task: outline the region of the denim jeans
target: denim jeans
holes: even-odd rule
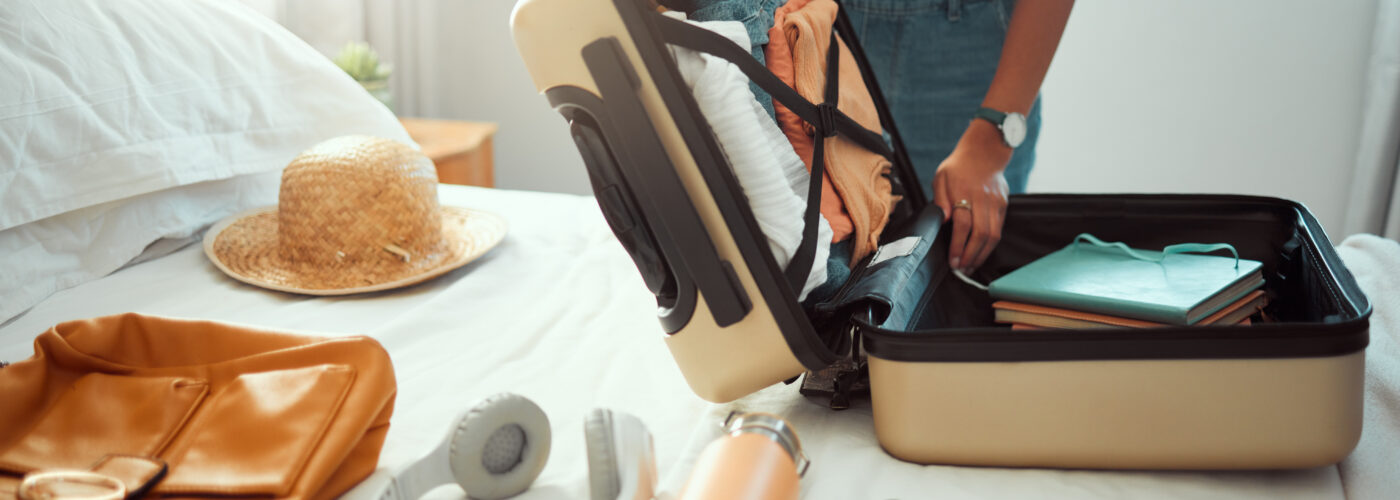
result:
[[[1013,4],[1011,0],[841,0],[866,54],[926,193],[931,194],[931,182],[937,166],[951,153],[980,106],[996,70]],[[1028,128],[1025,140],[1015,151],[1004,173],[1011,193],[1025,193],[1041,122],[1040,101],[1038,97],[1027,118]]]
[[[696,0],[695,10],[688,15],[689,19],[699,21],[739,21],[743,23],[748,33],[751,45],[751,53],[760,64],[766,63],[763,48],[769,41],[768,32],[773,27],[775,10],[787,0]],[[771,96],[750,81],[750,87],[759,103],[771,117],[775,115]]]

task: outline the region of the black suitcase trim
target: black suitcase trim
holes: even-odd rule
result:
[[[957,330],[941,330],[932,336],[927,332],[902,332],[886,330],[857,319],[864,339],[863,347],[869,355],[892,361],[931,362],[984,362],[1185,359],[1261,359],[1339,356],[1361,351],[1369,344],[1364,320],[1359,330],[1355,324],[1334,325],[1289,323],[1245,327],[1219,326],[1184,328],[1155,328],[1148,332],[1126,331],[1121,329],[1098,331],[1077,330],[1063,333],[1046,331],[1022,333],[1000,328]]]

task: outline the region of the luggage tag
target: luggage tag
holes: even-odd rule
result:
[[[910,255],[915,250],[922,239],[922,236],[908,236],[898,240],[882,245],[878,248],[869,265],[873,267],[894,258]]]

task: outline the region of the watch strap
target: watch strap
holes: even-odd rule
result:
[[[1004,121],[1007,115],[1008,114],[991,108],[981,107],[976,112],[975,117],[984,119],[1000,127]]]

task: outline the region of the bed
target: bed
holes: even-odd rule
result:
[[[653,432],[664,498],[675,495],[700,449],[718,434],[717,424],[732,410],[768,411],[784,416],[796,426],[812,464],[803,482],[803,498],[1391,498],[1400,481],[1400,356],[1399,243],[1370,236],[1355,236],[1339,246],[1341,254],[1374,303],[1369,354],[1365,429],[1358,449],[1338,466],[1296,471],[1228,472],[1125,472],[920,466],[891,459],[876,443],[868,405],[837,412],[802,398],[794,386],[777,385],[727,405],[707,404],[689,391],[663,343],[654,301],[591,197],[441,185],[440,203],[494,212],[506,220],[510,230],[500,245],[475,262],[432,280],[403,289],[344,297],[311,297],[265,290],[230,279],[209,262],[197,242],[200,230],[229,213],[275,200],[277,163],[316,138],[365,129],[406,138],[386,110],[350,112],[344,102],[333,108],[306,104],[283,111],[300,114],[303,124],[287,118],[266,127],[279,133],[256,141],[261,155],[247,159],[261,168],[178,182],[25,221],[0,224],[0,249],[30,249],[0,255],[0,293],[28,286],[15,269],[32,264],[33,247],[6,247],[6,239],[54,233],[52,227],[24,234],[37,221],[81,226],[104,221],[126,229],[151,225],[151,209],[121,211],[131,205],[181,209],[214,195],[225,203],[199,206],[195,214],[136,243],[101,240],[100,234],[69,238],[81,258],[96,245],[123,243],[126,252],[76,270],[30,303],[13,302],[0,327],[0,361],[18,361],[31,355],[34,336],[61,321],[127,312],[215,320],[320,335],[370,335],[390,353],[399,386],[394,415],[375,473],[345,494],[345,498],[376,500],[392,476],[437,445],[458,413],[487,397],[507,390],[533,399],[548,413],[554,438],[548,465],[523,499],[588,497],[583,421],[587,411],[600,406],[637,415]],[[298,43],[238,8],[211,2],[186,2],[193,17],[210,8],[267,34],[270,44]],[[353,83],[331,79],[266,92],[301,92],[303,86],[331,96],[350,96]],[[157,0],[129,0],[107,4],[107,9],[151,7]],[[10,115],[0,116],[0,136],[24,129]],[[430,492],[433,498],[460,498],[463,491],[450,485]],[[152,198],[181,190],[181,205]],[[253,114],[240,117],[239,130],[251,131]],[[333,73],[333,67],[308,63],[316,73]],[[228,36],[248,39],[247,31],[229,30]],[[10,181],[0,194],[22,189]],[[232,85],[216,89],[227,99]]]
[[[804,498],[958,498],[1045,497],[1086,498],[1385,498],[1394,486],[1400,411],[1394,404],[1400,366],[1394,334],[1400,327],[1393,270],[1400,269],[1400,244],[1373,237],[1353,237],[1339,250],[1377,305],[1372,324],[1366,429],[1356,452],[1339,466],[1308,470],[1222,473],[1025,470],[912,465],[890,458],[876,445],[868,407],[834,412],[799,395],[795,386],[777,386],[727,405],[711,405],[691,394],[670,358],[653,315],[653,300],[590,197],[443,185],[440,200],[445,204],[483,209],[503,215],[511,229],[504,241],[483,258],[434,280],[402,290],[339,298],[315,298],[262,290],[224,276],[196,244],[55,294],[0,328],[0,360],[15,361],[32,354],[32,337],[60,321],[126,312],[218,320],[284,330],[333,335],[364,334],[378,339],[391,354],[400,387],[395,413],[377,472],[345,497],[375,499],[391,475],[436,446],[457,414],[494,392],[513,391],[537,401],[551,418],[554,440],[549,462],[535,486],[519,498],[585,498],[588,490],[582,419],[590,408],[605,407],[638,415],[653,433],[664,486],[673,493],[702,446],[717,435],[717,424],[732,409],[778,412],[795,423],[813,463],[804,482]],[[433,498],[461,497],[451,486],[433,491]]]

